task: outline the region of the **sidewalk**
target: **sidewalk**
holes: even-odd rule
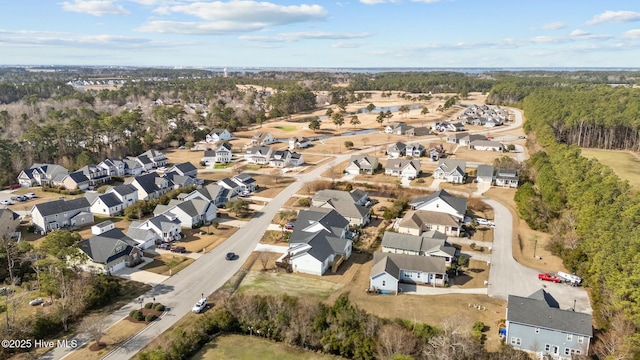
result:
[[[119,277],[136,281],[143,283],[150,284],[157,284],[161,283],[169,277],[144,270],[139,269],[154,260],[151,258],[142,257],[145,261],[135,267],[126,267],[113,274],[114,275]]]

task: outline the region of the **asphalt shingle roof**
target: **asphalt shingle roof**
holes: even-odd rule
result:
[[[82,198],[73,199],[67,201],[63,199],[51,201],[35,205],[34,207],[39,211],[42,216],[47,216],[61,213],[69,211],[76,211],[85,208],[87,209],[91,206],[86,198],[82,197]]]

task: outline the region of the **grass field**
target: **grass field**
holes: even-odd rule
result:
[[[291,131],[296,131],[297,129],[297,127],[293,125],[280,125],[274,127],[280,130],[288,132]]]
[[[213,341],[204,346],[202,350],[193,357],[193,359],[203,360],[224,359],[235,359],[239,360],[246,359],[254,359],[259,358],[263,360],[295,360],[299,359],[320,360],[338,359],[334,356],[319,354],[288,346],[282,343],[278,343],[257,337],[251,337],[250,342],[247,336],[235,335],[224,336],[218,337]]]
[[[331,294],[341,287],[342,285],[316,277],[312,277],[294,276],[281,272],[249,271],[245,277],[238,291],[242,293],[255,293],[266,294],[270,293],[287,294],[293,296],[305,296],[314,297],[320,299],[326,299]]]
[[[631,152],[627,151],[623,151],[596,149],[582,149],[581,151],[582,155],[588,158],[594,158],[604,165],[608,166],[621,178],[628,181],[632,188],[636,190],[640,190],[640,160],[638,156]]]

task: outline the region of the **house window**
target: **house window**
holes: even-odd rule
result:
[[[564,348],[564,354],[565,356],[569,356],[571,353],[571,349],[569,348]]]
[[[573,338],[572,334],[567,334],[567,336],[566,340],[568,341],[572,341],[573,339]]]
[[[511,345],[517,346],[521,346],[521,338],[513,337],[511,339]]]
[[[540,328],[535,328],[535,334],[539,334],[540,332]]]
[[[550,351],[551,347],[551,345],[549,344],[545,344],[545,351],[548,352]]]
[[[382,282],[382,286],[386,286],[386,282],[384,279]]]
[[[577,343],[582,344],[584,343],[584,338],[583,336],[579,336],[577,339]]]
[[[581,355],[582,353],[580,349],[571,349],[571,354],[574,354]]]
[[[417,278],[420,278],[420,272],[417,273]]]

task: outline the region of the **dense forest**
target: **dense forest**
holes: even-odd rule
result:
[[[563,259],[567,268],[583,276],[590,291],[597,326],[602,329],[594,346],[594,352],[601,358],[631,359],[640,355],[640,235],[636,230],[640,222],[640,194],[631,191],[627,183],[614,174],[611,169],[593,160],[581,156],[577,144],[601,147],[634,148],[638,140],[623,134],[637,127],[639,89],[591,86],[543,87],[536,89],[522,100],[521,105],[527,117],[524,129],[544,148],[528,158],[523,175],[524,184],[518,189],[515,197],[520,215],[533,228],[551,233],[551,251]]]

